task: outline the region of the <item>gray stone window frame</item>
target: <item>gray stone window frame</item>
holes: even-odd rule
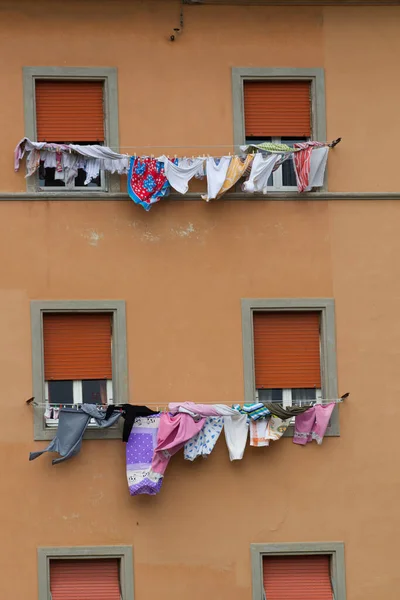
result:
[[[33,406],[34,414],[34,440],[52,440],[56,434],[54,429],[46,428],[43,416],[44,412],[45,392],[43,338],[43,314],[52,313],[108,313],[112,315],[113,354],[112,358],[113,390],[113,396],[114,402],[123,403],[129,403],[128,384],[127,351],[126,334],[126,314],[125,301],[121,300],[85,301],[72,300],[66,301],[44,301],[36,300],[31,302],[32,367],[33,395],[39,406]],[[121,433],[119,425],[104,429],[88,429],[84,434],[84,439],[121,439]]]
[[[25,124],[25,136],[32,140],[37,141],[35,87],[36,80],[44,79],[49,80],[102,81],[104,85],[104,108],[105,144],[118,153],[119,145],[118,89],[117,68],[111,67],[92,68],[80,67],[23,67],[24,120]],[[120,191],[120,175],[105,173],[105,187],[97,191],[93,189],[72,191],[78,197],[85,197],[101,192],[110,192],[114,193]],[[39,187],[38,174],[36,173],[27,179],[27,192],[38,194],[47,192]],[[71,193],[71,189],[59,187],[56,194],[61,195],[66,192]]]
[[[73,547],[40,547],[37,549],[38,569],[38,598],[41,600],[51,600],[50,585],[50,562],[57,560],[72,560],[105,559],[114,558],[120,560],[120,578],[121,600],[133,600],[134,596],[133,557],[132,546],[126,546],[95,546]]]
[[[240,145],[245,144],[244,96],[244,82],[249,80],[290,81],[309,81],[311,85],[311,114],[312,136],[313,141],[326,141],[326,111],[325,88],[325,76],[323,68],[232,68],[232,90],[233,112],[233,132],[235,152],[240,153]],[[327,191],[327,169],[326,171],[324,186],[319,191]]]
[[[346,600],[346,587],[344,546],[344,542],[317,542],[315,543],[290,543],[268,544],[251,544],[251,551],[252,577],[252,600],[263,600],[263,558],[270,556],[290,556],[313,555],[330,555],[331,578],[334,598],[336,600]]]
[[[254,298],[252,299],[242,299],[242,330],[243,352],[244,390],[245,402],[254,402],[255,398],[254,346],[253,325],[253,313],[257,311],[265,312],[302,311],[318,311],[321,315],[321,360],[322,398],[338,399],[337,366],[336,362],[335,307],[334,298],[266,299]],[[340,436],[338,405],[333,411],[326,436]],[[290,426],[284,435],[293,436],[294,428]]]

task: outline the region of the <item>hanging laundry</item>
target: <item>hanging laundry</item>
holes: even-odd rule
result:
[[[310,162],[309,183],[308,188],[307,186],[306,191],[312,190],[312,188],[321,187],[324,185],[325,172],[328,156],[329,150],[328,146],[318,148],[314,148],[311,154]]]
[[[268,429],[268,425],[269,419],[264,418],[256,421],[250,421],[250,445],[256,447],[269,446]]]
[[[27,170],[26,177],[28,177],[34,174],[39,167],[40,163],[40,151],[36,149],[32,149],[29,154],[26,162],[26,166]]]
[[[158,411],[154,411],[143,405],[118,404],[116,405],[109,405],[106,412],[106,419],[109,419],[112,414],[116,411],[120,412],[125,421],[124,423],[122,440],[125,442],[128,442],[133,425],[135,420],[139,417],[146,417],[160,414]]]
[[[44,418],[47,420],[52,418],[53,414],[53,408],[51,406],[47,406],[44,412]]]
[[[141,205],[148,211],[151,206],[169,193],[169,187],[164,170],[163,162],[159,160],[150,158],[136,158],[132,157],[129,170],[127,186],[129,195],[134,202]]]
[[[60,409],[58,426],[56,436],[45,449],[37,452],[31,452],[29,458],[30,462],[46,452],[57,452],[61,457],[53,460],[52,465],[57,464],[74,456],[80,451],[82,443],[83,436],[90,420],[94,418],[99,428],[107,428],[115,424],[120,417],[119,412],[106,420],[106,414],[100,410],[93,404],[82,404],[79,409],[69,408]],[[53,409],[53,417],[57,418],[54,413]]]
[[[85,169],[86,173],[86,177],[84,183],[84,185],[88,185],[92,180],[97,178],[99,176],[100,172],[100,160],[97,158],[88,158],[86,161],[86,165]]]
[[[173,162],[181,168],[191,168],[195,163],[195,160],[197,165],[197,158],[189,158],[185,157],[183,158],[174,159]],[[202,161],[194,175],[195,179],[204,179],[206,175],[205,164],[204,159],[201,159]]]
[[[303,413],[309,409],[311,405],[299,406],[289,406],[285,408],[279,403],[271,402],[263,402],[264,406],[269,410],[271,414],[276,416],[284,420],[289,419],[295,416]]]
[[[293,159],[297,183],[298,191],[302,192],[306,191],[309,186],[310,165],[311,155],[314,148],[319,148],[325,146],[323,143],[315,141],[309,141],[307,142],[299,142],[294,144],[294,148],[300,150],[293,155]]]
[[[231,156],[224,156],[219,159],[215,159],[214,157],[208,157],[206,161],[207,187],[207,194],[201,196],[204,200],[208,201],[216,198],[225,181],[231,160]]]
[[[236,460],[241,460],[243,457],[247,440],[249,427],[248,422],[247,415],[241,414],[236,410],[225,405],[221,404],[217,404],[213,407],[217,410],[218,414],[224,417],[224,425],[225,437],[231,461]]]
[[[293,442],[297,444],[304,445],[314,440],[316,440],[318,444],[321,444],[330,420],[335,404],[336,403],[330,403],[326,405],[317,405],[309,409],[301,415],[296,416],[295,423],[295,428]]]
[[[175,415],[164,413],[160,416],[160,421],[157,438],[157,443],[151,464],[151,468],[149,472],[148,479],[156,483],[157,489],[154,493],[158,493],[161,487],[164,474],[168,465],[170,458],[180,450],[185,444],[189,440],[195,436],[204,427],[205,419],[203,418],[196,422],[187,414],[180,413]]]
[[[200,404],[191,402],[185,402],[181,403],[177,402],[178,403],[169,403],[168,407],[170,412],[174,414],[181,412],[188,412],[199,415],[206,416],[218,416],[222,413],[219,413],[215,405]]]
[[[185,194],[188,190],[188,183],[199,171],[203,167],[204,159],[199,157],[194,159],[191,165],[188,164],[187,159],[176,164],[165,156],[163,156],[158,159],[164,164],[165,175],[170,185],[177,191],[182,194]]]
[[[73,183],[78,174],[79,164],[79,160],[80,158],[78,154],[71,153],[69,154],[65,154],[63,158],[64,158],[65,183],[68,187]],[[44,165],[46,168],[46,160]],[[50,152],[46,154],[51,154]]]
[[[277,162],[281,159],[281,155],[277,154],[271,154],[264,157],[261,153],[257,153],[254,158],[249,179],[242,186],[243,191],[248,193],[261,192],[266,195],[267,191],[267,187],[269,179]]]
[[[260,402],[256,403],[247,403],[243,405],[243,407],[237,404],[231,407],[237,410],[243,414],[246,414],[250,419],[255,420],[261,419],[269,416],[270,412],[263,403]]]
[[[134,422],[126,446],[126,471],[127,479],[130,495],[134,496],[141,494],[155,495],[160,491],[162,480],[162,475],[151,473],[151,465],[157,443],[157,437],[160,421],[160,415],[156,414],[152,416],[147,416],[137,417]]]
[[[210,455],[211,452],[215,446],[223,427],[223,417],[207,417],[203,427],[198,434],[185,443],[184,450],[184,456],[185,460],[194,461],[197,457],[201,456],[205,458]]]
[[[233,156],[228,169],[225,180],[222,186],[217,195],[217,199],[221,197],[225,193],[234,186],[245,173],[250,166],[254,158],[254,155],[250,154],[244,158],[237,156]]]
[[[293,153],[293,148],[285,144],[276,143],[272,142],[263,142],[259,144],[255,144],[243,145],[239,148],[244,152],[252,152],[256,149],[264,152],[277,153],[282,153],[286,152]]]
[[[276,441],[280,439],[283,435],[289,426],[291,421],[290,419],[283,420],[277,417],[272,415],[268,421],[267,428],[267,437],[269,440]]]

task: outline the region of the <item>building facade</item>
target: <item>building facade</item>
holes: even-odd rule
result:
[[[400,9],[399,2],[291,1],[183,3],[167,0],[73,0],[55,7],[54,2],[0,1],[0,50],[4,58],[0,118],[2,133],[0,208],[2,334],[0,344],[6,418],[0,435],[2,490],[0,597],[33,600],[80,598],[136,600],[213,597],[246,600],[269,600],[396,600],[399,586],[396,545],[399,489],[393,428],[399,414],[397,391],[400,326],[396,320],[400,286],[398,272],[400,200],[396,148]],[[159,495],[130,497],[126,481],[125,450],[120,427],[87,430],[79,455],[53,467],[50,454],[29,462],[29,452],[43,450],[56,433],[57,415],[44,418],[46,400],[58,405],[86,401],[129,403],[165,410],[169,402],[238,403],[276,399],[288,405],[307,399],[335,399],[347,391],[350,398],[335,407],[323,444],[294,445],[291,425],[282,439],[263,449],[247,446],[242,461],[230,461],[223,434],[208,460],[185,461],[181,452],[172,458]],[[126,175],[99,172],[87,185],[80,169],[67,185],[57,177],[58,162],[27,177],[24,159],[18,172],[13,169],[13,149],[24,136],[34,141],[103,144],[126,155],[213,156],[238,154],[240,144],[343,140],[330,150],[323,185],[300,195],[292,168],[284,165],[270,177],[268,194],[245,195],[239,183],[220,199],[204,202],[205,180],[192,179],[186,196],[174,192],[147,211],[132,202],[126,191]],[[36,406],[24,403],[34,395]]]

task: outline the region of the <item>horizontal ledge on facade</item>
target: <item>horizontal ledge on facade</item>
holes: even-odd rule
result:
[[[300,194],[287,192],[249,195],[241,193],[227,193],[220,199],[211,201],[210,204],[226,201],[242,201],[246,202],[259,201],[314,201],[337,200],[400,200],[400,191],[398,192],[326,192],[306,193]],[[73,200],[80,201],[84,200],[89,201],[131,201],[129,194],[119,192],[115,193],[97,192],[93,193],[81,192],[67,192],[60,194],[59,192],[23,193],[10,193],[2,192],[0,195],[0,201],[35,201],[52,200],[56,201]],[[200,193],[188,193],[184,195],[173,193],[166,198],[162,199],[162,203],[173,201],[185,202],[186,201],[197,201],[204,202],[201,197]]]
[[[183,0],[183,4],[194,5],[235,5],[258,6],[334,6],[338,7],[371,6],[400,6],[400,0]]]

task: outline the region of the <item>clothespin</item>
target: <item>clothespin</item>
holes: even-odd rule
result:
[[[175,153],[174,157],[176,160],[178,158],[176,154]]]

